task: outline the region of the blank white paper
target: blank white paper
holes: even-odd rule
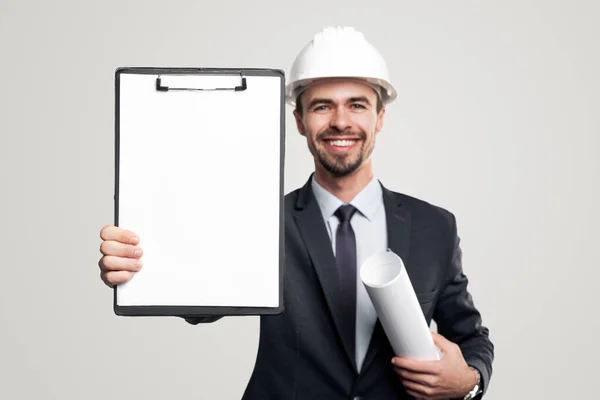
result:
[[[420,360],[440,360],[439,355],[420,305],[401,258],[391,251],[386,251],[373,254],[361,266],[360,275],[388,339],[396,356]]]
[[[156,90],[156,75],[120,74],[120,89],[119,226],[139,234],[144,253],[142,258],[144,265],[131,281],[117,288],[117,305],[279,307],[279,237],[281,113],[281,77],[246,76],[248,89],[242,92],[226,91],[178,91],[160,92]],[[219,87],[240,85],[240,76],[166,76],[161,76],[161,84],[172,87]]]

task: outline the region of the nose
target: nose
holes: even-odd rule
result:
[[[346,110],[342,107],[338,107],[331,117],[329,124],[331,128],[335,128],[340,131],[343,131],[351,127],[352,123],[351,119]]]

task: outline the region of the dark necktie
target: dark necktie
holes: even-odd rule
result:
[[[355,361],[355,333],[356,309],[357,253],[355,236],[350,221],[357,209],[351,205],[343,205],[338,208],[334,215],[338,218],[340,222],[337,229],[336,238],[336,261],[339,280],[339,291],[341,310],[342,329],[350,347],[352,358]]]

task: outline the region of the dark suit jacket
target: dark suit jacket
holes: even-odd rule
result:
[[[391,365],[393,353],[380,323],[376,323],[372,339],[361,372],[356,371],[349,355],[353,354],[344,344],[345,333],[340,331],[337,310],[335,261],[325,223],[311,188],[310,179],[303,187],[285,196],[285,228],[284,313],[276,316],[261,316],[259,349],[255,366],[242,400],[353,400],[386,400],[409,399]],[[481,372],[483,386],[486,390],[492,372],[493,348],[486,329],[467,289],[467,277],[462,273],[461,254],[455,219],[450,212],[411,197],[384,189],[383,193],[388,235],[388,247],[403,259],[428,324],[433,317],[437,324],[439,333],[459,345],[468,364],[477,368]],[[215,318],[202,320],[187,319],[189,323],[212,322]]]

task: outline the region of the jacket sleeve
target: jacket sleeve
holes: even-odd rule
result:
[[[467,289],[468,280],[462,270],[462,252],[460,246],[460,239],[457,234],[456,219],[451,213],[451,232],[453,244],[450,254],[448,269],[444,283],[440,290],[437,304],[432,318],[436,321],[439,334],[458,345],[467,364],[475,368],[480,372],[483,395],[488,387],[492,372],[492,364],[494,356],[494,347],[489,338],[489,330],[482,325],[482,318],[475,306],[472,297]]]

